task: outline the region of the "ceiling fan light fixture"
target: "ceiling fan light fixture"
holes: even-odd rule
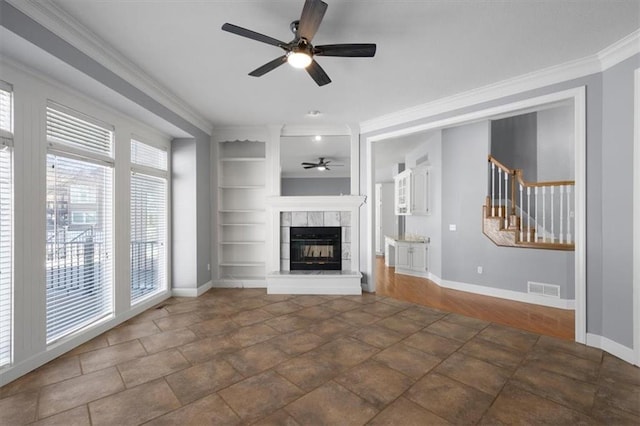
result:
[[[311,64],[312,60],[311,56],[304,52],[298,51],[292,51],[287,54],[287,61],[292,67],[296,68],[301,69],[305,68]]]
[[[319,165],[317,168],[317,170],[321,171],[325,171],[326,170],[326,166],[322,165]]]

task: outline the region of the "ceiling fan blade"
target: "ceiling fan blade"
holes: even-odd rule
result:
[[[249,73],[250,76],[259,77],[269,72],[278,67],[286,62],[286,55],[277,58],[265,64]]]
[[[256,32],[251,30],[228,23],[226,23],[222,26],[222,30],[244,37],[261,42],[275,46],[283,48],[287,43],[281,41],[276,39]]]
[[[301,163],[301,165],[306,166],[317,166],[318,164],[319,163],[314,163],[305,162]]]
[[[318,166],[316,165],[311,165],[309,166],[305,166],[302,168],[306,169],[310,169],[315,168]]]
[[[325,85],[331,82],[331,80],[324,70],[320,66],[314,59],[311,63],[306,69],[309,74],[319,86]]]
[[[376,44],[367,43],[369,44],[339,44],[315,46],[314,49],[314,55],[321,56],[348,57],[374,57],[376,50]]]
[[[328,4],[320,0],[306,0],[302,11],[298,26],[298,30],[297,32],[298,36],[304,38],[310,43],[318,29],[326,11]]]

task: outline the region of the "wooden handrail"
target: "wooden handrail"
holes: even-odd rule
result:
[[[575,185],[575,181],[556,181],[534,182],[528,182],[524,180],[522,176],[523,172],[521,169],[515,169],[515,176],[519,183],[524,187],[543,187],[558,186]]]
[[[503,164],[494,157],[492,155],[488,155],[488,161],[494,164],[509,174],[514,174],[516,171],[509,168]]]

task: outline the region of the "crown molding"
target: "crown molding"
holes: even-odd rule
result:
[[[563,82],[601,72],[640,52],[640,29],[593,55],[546,68],[454,95],[378,117],[361,123],[361,134],[369,133],[463,108]]]
[[[612,67],[636,54],[640,53],[640,28],[632,33],[620,40],[602,50],[596,55],[601,63],[602,72]]]
[[[157,101],[210,135],[213,128],[213,124],[173,92],[161,84],[134,63],[125,57],[66,12],[49,0],[4,0],[23,13],[79,50],[138,88]]]

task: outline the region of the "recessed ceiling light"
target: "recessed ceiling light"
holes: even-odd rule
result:
[[[306,115],[309,117],[317,117],[321,115],[321,112],[317,110],[309,110]]]
[[[316,135],[314,139],[316,140],[314,141],[320,141],[322,140],[322,136],[320,135]]]

